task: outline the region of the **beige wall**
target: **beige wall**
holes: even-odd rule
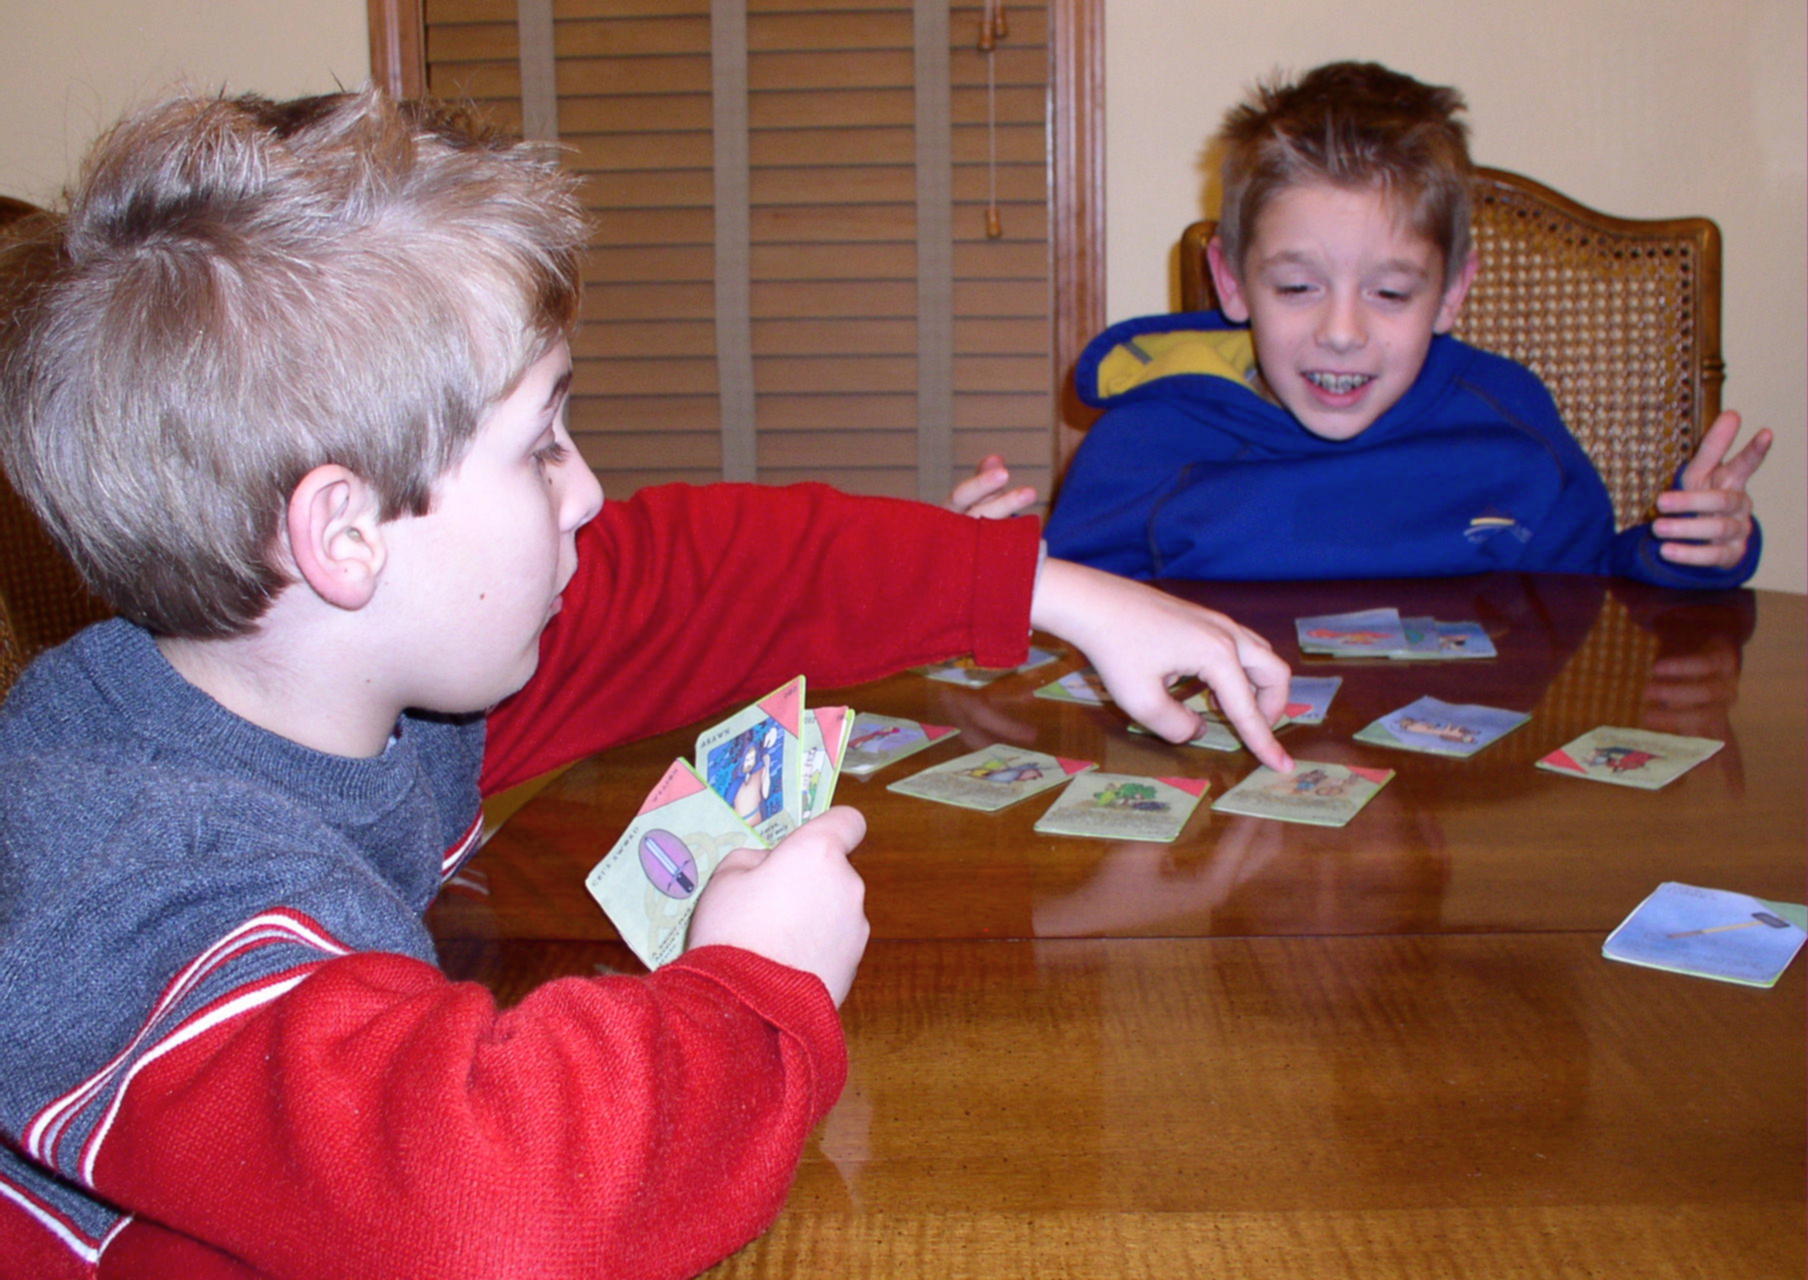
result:
[[[1472,106],[1475,154],[1481,161],[1531,173],[1597,208],[1634,217],[1706,212],[1726,235],[1726,403],[1779,433],[1779,444],[1753,488],[1770,540],[1756,584],[1802,592],[1808,585],[1808,536],[1804,520],[1807,280],[1804,248],[1808,19],[1799,0],[1523,0],[1515,4],[1416,4],[1406,0],[1292,0],[1266,5],[1183,0],[1105,0],[1107,21],[1108,311],[1111,319],[1167,308],[1168,251],[1180,227],[1203,212],[1199,151],[1223,110],[1251,80],[1278,67],[1296,71],[1337,57],[1371,57],[1466,90]],[[92,136],[123,107],[178,81],[290,95],[357,83],[368,73],[364,0],[64,0],[0,0],[0,30],[7,31],[7,75],[0,79],[0,192],[48,200]]]
[[[289,96],[363,83],[370,71],[364,0],[0,0],[5,72],[0,82],[0,192],[40,202],[52,199],[95,135],[128,107],[178,84]]]
[[[1804,524],[1808,270],[1805,266],[1808,22],[1801,0],[1521,0],[1513,4],[1448,3],[1434,6],[1403,0],[1290,0],[1264,5],[1182,0],[1106,0],[1107,308],[1111,320],[1168,308],[1168,250],[1183,224],[1205,214],[1199,152],[1224,111],[1250,82],[1278,68],[1295,72],[1337,58],[1372,58],[1432,81],[1458,85],[1470,102],[1473,151],[1479,161],[1532,174],[1591,206],[1625,216],[1709,215],[1725,237],[1724,346],[1728,367],[1724,402],[1779,438],[1753,489],[1768,545],[1754,585],[1802,592],[1808,585],[1808,527]]]

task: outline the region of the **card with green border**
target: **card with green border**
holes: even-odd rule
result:
[[[890,784],[888,790],[969,809],[996,811],[1060,785],[1076,774],[1096,769],[1093,762],[1068,759],[999,743],[950,760]]]
[[[1344,826],[1395,776],[1391,770],[1298,760],[1294,772],[1285,775],[1261,765],[1212,804],[1215,811],[1323,826]]]
[[[1210,786],[1208,780],[1174,777],[1159,778],[1090,771],[1074,777],[1034,826],[1038,832],[1098,838],[1169,843],[1177,838]]]

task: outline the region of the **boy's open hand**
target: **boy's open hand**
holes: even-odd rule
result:
[[[1699,451],[1683,471],[1678,487],[1659,495],[1657,501],[1660,517],[1652,522],[1652,533],[1661,540],[1658,553],[1671,562],[1693,566],[1723,568],[1738,564],[1744,558],[1752,528],[1752,504],[1745,485],[1764,460],[1773,439],[1770,430],[1761,430],[1732,458],[1725,457],[1737,438],[1742,421],[1736,412],[1722,412],[1705,435]]]
[[[1032,624],[1073,643],[1086,654],[1120,707],[1135,720],[1171,742],[1184,742],[1200,732],[1199,716],[1179,704],[1166,690],[1173,681],[1191,676],[1203,679],[1214,691],[1225,716],[1260,762],[1287,773],[1293,768],[1291,759],[1275,738],[1271,727],[1285,707],[1291,672],[1263,638],[1225,616],[1144,585],[1066,561],[1050,559],[1043,566],[1032,603]]]
[[[835,806],[790,834],[769,851],[742,849],[730,853],[718,866],[699,899],[689,926],[688,948],[717,944],[737,946],[821,978],[838,1008],[847,995],[871,930],[864,913],[864,883],[849,861],[849,855],[865,835],[866,825],[861,813],[849,806]]]
[[[1010,487],[1010,476],[1003,458],[993,453],[982,460],[973,476],[957,485],[952,492],[948,506],[950,510],[980,518],[1002,519],[1017,515],[1031,507],[1037,499],[1037,491],[1030,486]]]

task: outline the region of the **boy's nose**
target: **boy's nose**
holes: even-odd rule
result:
[[[559,512],[561,530],[568,532],[576,530],[597,516],[604,502],[604,496],[601,484],[574,443],[570,453],[560,470],[561,488]]]
[[[1356,299],[1348,297],[1334,297],[1327,305],[1321,317],[1318,336],[1320,343],[1328,349],[1338,351],[1358,349],[1366,342],[1366,330],[1361,309]]]

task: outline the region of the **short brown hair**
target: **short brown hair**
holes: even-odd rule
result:
[[[1380,188],[1408,217],[1411,227],[1441,249],[1447,278],[1470,253],[1471,166],[1464,123],[1454,117],[1467,106],[1455,88],[1429,85],[1375,63],[1340,62],[1320,66],[1292,84],[1279,81],[1259,85],[1249,99],[1228,112],[1218,137],[1224,148],[1221,215],[1218,232],[1227,262],[1239,275],[1257,217],[1278,192],[1303,183],[1322,182],[1347,189]]]
[[[371,90],[278,102],[255,96],[177,97],[128,116],[97,143],[60,214],[37,219],[0,266],[0,454],[14,482],[96,591],[124,615],[161,634],[203,639],[247,633],[288,582],[278,556],[281,521],[292,489],[314,466],[341,463],[374,485],[386,519],[427,512],[434,482],[459,459],[482,416],[575,321],[587,221],[570,180],[548,149],[504,137],[445,104],[399,102]]]

